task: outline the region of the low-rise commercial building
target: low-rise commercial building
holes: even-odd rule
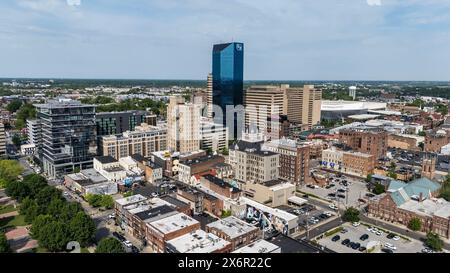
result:
[[[357,152],[350,152],[342,151],[332,148],[333,149],[322,150],[322,159],[321,163],[322,167],[350,175],[366,178],[368,174],[373,174],[375,167],[375,160],[373,155]]]
[[[185,161],[178,164],[178,177],[180,181],[189,184],[193,175],[209,172],[212,168],[218,164],[225,162],[225,158],[221,156],[217,155],[208,155],[208,156],[196,158],[194,159]]]
[[[178,174],[178,166],[180,162],[182,162],[206,156],[206,152],[204,150],[200,150],[193,152],[182,153],[176,152],[171,152],[167,150],[162,151],[153,152],[151,156],[152,161],[163,168],[163,175],[168,177],[172,177]]]
[[[225,218],[206,225],[206,231],[215,235],[229,242],[231,242],[232,246],[232,250],[236,249],[249,244],[257,240],[258,239],[262,238],[262,231],[258,228],[243,221],[233,216]]]
[[[268,253],[281,253],[281,247],[278,246],[267,241],[263,239],[260,239],[250,244],[240,248],[232,252],[233,253],[257,254]]]
[[[262,204],[272,207],[276,207],[287,204],[290,197],[295,195],[296,187],[292,184],[285,181],[277,180],[273,180],[262,183],[246,183],[243,188],[244,196],[252,199]]]
[[[213,234],[206,232],[202,230],[197,230],[192,232],[171,240],[167,242],[166,252],[169,253],[227,253],[231,252],[231,243]]]
[[[83,195],[89,194],[104,195],[112,195],[118,193],[118,184],[114,181],[110,181],[95,170],[93,169],[88,169],[82,170],[79,173],[69,174],[64,177],[64,185],[72,190],[82,194]]]
[[[209,174],[208,175],[202,176],[200,180],[201,185],[213,191],[218,194],[227,198],[236,199],[240,197],[242,192],[240,189],[219,178]]]

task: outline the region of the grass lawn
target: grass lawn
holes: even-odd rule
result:
[[[35,253],[48,253],[50,252],[46,249],[42,247],[38,247],[35,249]]]
[[[3,214],[11,212],[18,210],[11,205],[7,205],[9,206],[0,206],[0,214]]]
[[[17,227],[26,226],[27,224],[24,219],[26,217],[22,215],[18,215],[13,217],[4,218],[0,220],[0,229],[4,229],[12,227]]]

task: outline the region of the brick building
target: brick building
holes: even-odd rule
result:
[[[236,199],[240,197],[242,192],[240,189],[217,177],[210,175],[204,175],[200,180],[202,185],[220,195],[229,198]]]
[[[367,177],[367,175],[374,173],[375,165],[375,160],[373,155],[357,152],[351,152],[341,151],[334,148],[330,148],[332,149],[323,150],[322,155],[322,159],[321,163],[324,168],[330,169],[347,174],[356,176],[361,177]]]
[[[435,198],[439,192],[441,185],[426,178],[421,178],[408,183],[393,180],[389,185],[387,193],[380,195],[370,199],[368,205],[368,216],[380,218],[386,221],[397,223],[407,226],[411,219],[416,218],[420,219],[422,224],[421,229],[422,232],[434,232],[446,238],[450,238],[450,203],[442,199]]]
[[[412,150],[417,151],[419,150],[417,138],[413,137],[404,136],[402,135],[390,134],[388,137],[388,147],[406,150]]]
[[[211,233],[227,241],[231,242],[232,246],[232,250],[242,247],[262,238],[262,231],[258,228],[243,221],[233,216],[228,217],[206,225],[206,231]]]
[[[438,131],[433,131],[427,132],[425,139],[424,148],[424,152],[429,152],[440,153],[442,147],[450,143],[450,131],[440,130]]]
[[[388,145],[388,135],[386,131],[378,129],[345,129],[339,131],[339,142],[345,144],[355,151],[369,154],[373,155],[377,159],[386,156],[387,149]]]
[[[189,184],[192,176],[198,174],[202,173],[207,172],[213,168],[217,165],[221,163],[225,163],[225,158],[221,156],[217,155],[207,155],[207,156],[185,161],[181,163],[180,162],[178,166],[179,180],[182,182]]]

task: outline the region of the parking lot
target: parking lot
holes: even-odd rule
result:
[[[366,186],[366,182],[361,179],[345,176],[340,178],[335,175],[330,173],[329,176],[331,181],[327,187],[318,187],[312,188],[307,186],[303,186],[300,190],[307,193],[315,195],[323,199],[327,200],[332,201],[336,204],[338,203],[342,205],[349,206],[359,207],[363,204],[359,200],[364,198],[369,192]],[[345,181],[347,186],[343,185],[343,181]]]
[[[395,249],[392,253],[415,253],[420,252],[425,248],[423,242],[409,238],[407,240],[403,237],[401,237],[397,240],[386,237],[391,233],[389,231],[378,229],[383,233],[377,235],[375,231],[368,231],[368,226],[362,224],[356,227],[351,224],[347,223],[341,226],[348,231],[345,233],[340,232],[318,240],[319,244],[339,253],[366,253],[365,249],[351,249],[351,243],[344,246],[342,242],[347,239],[351,242],[359,244],[363,247],[367,248],[367,244],[372,245],[377,243],[378,241],[382,248],[387,248],[386,243],[393,245]],[[380,248],[376,248],[373,253],[381,253]],[[364,240],[360,238],[367,233],[368,238]],[[336,236],[340,236],[339,240],[335,241],[331,240]]]
[[[323,210],[319,209],[315,206],[310,204],[306,204],[299,206],[283,206],[277,208],[284,210],[289,213],[299,216],[299,225],[303,227],[309,226],[307,227],[310,228],[317,226],[321,224],[327,220],[332,218],[337,215],[335,211],[334,213],[331,209],[329,210]]]

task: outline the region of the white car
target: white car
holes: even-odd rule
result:
[[[337,210],[338,209],[334,204],[330,204],[329,207],[329,208],[333,210]]]
[[[131,241],[130,243],[127,239],[126,241],[123,242],[126,247],[132,247]]]
[[[334,214],[330,213],[332,212],[326,211],[322,214],[324,214],[330,217]]]
[[[396,250],[397,249],[394,245],[389,243],[385,243],[385,247],[391,249],[392,250]]]
[[[151,192],[151,196],[155,198],[158,197],[158,194],[154,192],[152,194]]]
[[[355,227],[357,227],[361,224],[358,222],[353,222],[352,226]]]
[[[378,231],[377,230],[376,235],[380,236],[384,234],[383,233],[382,231]]]
[[[366,230],[369,232],[372,232],[373,230],[373,228],[369,226]]]
[[[115,215],[114,214],[110,214],[108,217],[110,218],[108,219],[115,219]]]
[[[396,241],[400,240],[400,237],[398,236],[396,236],[392,238],[395,242]]]
[[[64,192],[63,194],[64,196],[68,196],[70,194],[68,192]]]

